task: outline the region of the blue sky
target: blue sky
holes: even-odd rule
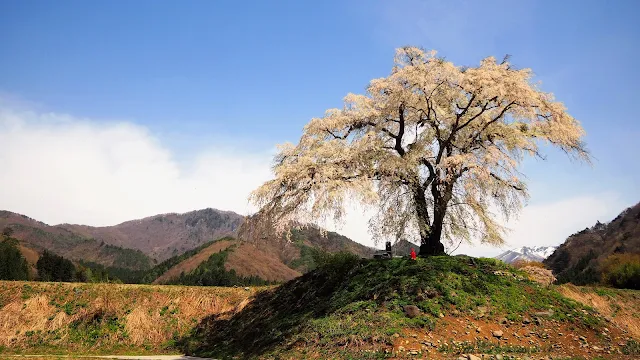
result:
[[[435,50],[458,65],[476,65],[484,56],[510,54],[515,66],[532,68],[546,91],[552,91],[582,123],[588,134],[586,141],[595,158],[593,167],[571,163],[560,153],[550,150],[548,161],[527,161],[523,168],[530,181],[532,206],[547,206],[574,198],[590,199],[603,209],[576,209],[584,213],[578,224],[615,216],[622,208],[640,201],[640,121],[636,107],[640,74],[636,64],[640,53],[640,1],[319,1],[16,1],[0,1],[0,104],[6,113],[2,130],[9,134],[8,113],[22,120],[20,136],[33,140],[33,133],[46,133],[59,139],[79,133],[71,124],[83,124],[94,137],[120,126],[131,125],[130,131],[143,137],[169,164],[176,178],[184,179],[195,172],[218,173],[204,169],[207,156],[224,156],[242,153],[249,164],[265,162],[276,143],[297,140],[305,123],[328,108],[341,106],[341,98],[349,92],[362,92],[369,80],[389,74],[395,48],[408,44]],[[88,205],[59,209],[56,201],[29,199],[30,206],[22,206],[22,198],[0,189],[0,201],[47,221],[108,223],[121,220],[116,207],[85,220],[80,214]],[[206,193],[202,202],[159,205],[157,211],[179,211],[203,205],[217,207],[215,193]],[[13,158],[0,158],[6,167],[24,160],[16,149]],[[37,170],[18,167],[13,172],[29,177],[40,176]],[[59,177],[59,187],[75,188],[75,180]],[[64,155],[93,152],[69,147],[60,150]],[[121,216],[151,215],[156,206]],[[112,186],[122,195],[128,184],[120,180]],[[51,125],[52,117],[65,118],[66,125]],[[78,164],[97,161],[86,156]],[[40,214],[43,203],[51,210]],[[556,234],[551,242],[559,242],[561,236]],[[44,157],[34,150],[33,159]]]

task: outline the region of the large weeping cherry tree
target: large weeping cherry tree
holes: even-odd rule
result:
[[[527,189],[517,168],[525,156],[543,157],[539,150],[540,145],[550,144],[559,148],[574,158],[590,161],[582,139],[585,133],[581,126],[551,94],[541,91],[533,81],[531,69],[514,69],[506,58],[499,62],[493,57],[484,58],[477,67],[461,67],[436,56],[435,51],[427,52],[414,46],[397,49],[394,68],[389,76],[371,81],[365,95],[347,94],[342,109],[329,109],[322,118],[314,118],[305,127],[299,143],[281,145],[274,166],[275,179],[268,181],[252,193],[249,199],[261,209],[251,220],[252,226],[275,229],[279,233],[287,232],[291,224],[316,223],[330,219],[340,221],[345,213],[345,205],[355,201],[378,210],[370,222],[370,231],[375,239],[405,239],[420,242],[420,255],[434,255],[444,253],[444,244],[463,240],[499,245],[504,243],[505,229],[497,218],[500,214],[507,218],[519,211],[528,197]]]

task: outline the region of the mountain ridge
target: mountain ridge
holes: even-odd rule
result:
[[[233,212],[209,208],[183,213],[166,213],[127,221],[116,225],[101,227],[73,224],[50,225],[23,215],[4,210],[0,212],[0,228],[11,227],[24,247],[40,252],[47,250],[74,261],[114,269],[114,274],[122,274],[117,268],[149,272],[149,276],[136,273],[131,279],[143,278],[147,281],[165,282],[193,271],[215,253],[225,250],[225,246],[215,243],[221,239],[237,237],[239,228],[245,218]],[[370,257],[375,250],[334,232],[324,230],[313,225],[292,230],[292,242],[283,238],[234,239],[234,246],[225,259],[225,269],[244,277],[260,277],[267,281],[284,281],[289,280],[315,267],[312,255],[321,252],[347,251],[362,257]],[[163,269],[152,267],[157,263]],[[193,252],[186,257],[180,255]],[[165,261],[171,261],[169,268]]]
[[[207,208],[183,213],[171,213],[159,214],[143,218],[126,221],[116,225],[103,227],[96,227],[74,224],[62,224],[58,226],[84,236],[99,239],[113,245],[139,250],[158,261],[162,261],[203,244],[208,241],[235,235],[244,218],[243,216],[231,211],[225,211],[212,208]]]
[[[111,245],[97,239],[82,236],[67,229],[56,226],[52,226],[24,215],[4,210],[0,210],[0,228],[10,227],[13,231],[13,237],[21,241],[21,245],[39,252],[48,250],[73,260],[81,260],[95,262],[107,266],[114,266],[133,269],[143,269],[150,268],[153,260],[138,250]]]
[[[524,246],[508,250],[494,257],[495,258],[509,264],[513,263],[518,260],[527,261],[532,261],[541,262],[549,256],[556,250],[557,246],[539,246],[531,247]]]

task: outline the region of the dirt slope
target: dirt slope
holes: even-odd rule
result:
[[[153,284],[162,284],[179,277],[181,273],[187,274],[195,269],[202,263],[209,259],[211,255],[229,248],[229,253],[224,266],[226,270],[233,270],[239,275],[244,277],[257,276],[264,280],[281,282],[289,280],[302,274],[290,268],[284,264],[278,256],[274,248],[267,246],[257,246],[256,244],[235,240],[221,240],[216,242],[194,255],[188,258],[171,268],[155,280]]]
[[[152,284],[162,284],[172,279],[179,277],[182,272],[186,274],[197,268],[201,263],[205,261],[213,254],[224,250],[235,243],[235,241],[229,240],[221,240],[215,242],[195,255],[183,261],[170,269],[155,280]]]
[[[40,255],[37,251],[26,246],[22,244],[19,244],[18,247],[21,253],[26,260],[29,266],[30,276],[31,274],[31,280],[35,278],[37,274],[36,265],[39,259]]]
[[[242,242],[239,247],[235,249],[230,253],[224,268],[228,270],[234,269],[237,274],[246,277],[253,276],[257,276],[265,280],[272,281],[287,281],[301,275],[301,273],[286,266],[277,256],[272,253],[265,251],[259,247],[252,243]]]
[[[640,339],[640,291],[603,288],[579,287],[569,284],[565,284],[558,288],[563,295],[595,309],[600,313],[604,315],[606,320],[616,325],[625,330],[634,338]]]

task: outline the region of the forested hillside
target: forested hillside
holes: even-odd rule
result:
[[[626,209],[609,223],[597,223],[593,226],[570,236],[555,252],[543,262],[554,271],[560,283],[569,282],[579,285],[603,282],[620,287],[640,288],[640,203]]]

